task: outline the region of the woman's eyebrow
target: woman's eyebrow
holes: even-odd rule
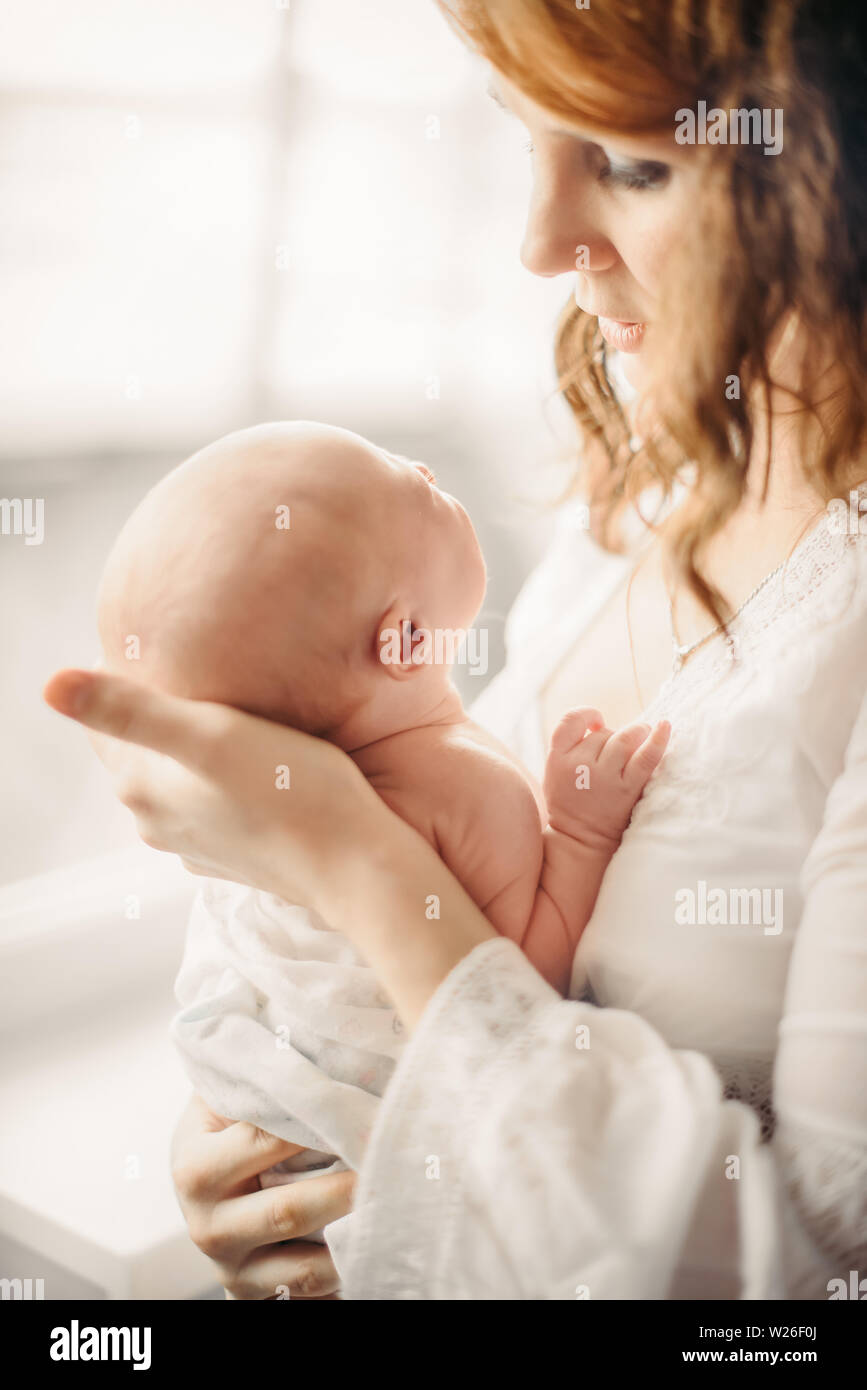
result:
[[[492,77],[486,87],[486,95],[510,118],[519,120],[523,119],[505,101],[495,85]],[[571,138],[587,139],[576,130],[551,126],[553,133],[565,135]]]
[[[595,148],[600,150],[613,165],[643,172],[652,172],[669,167],[663,161],[647,157],[631,155],[592,141]]]

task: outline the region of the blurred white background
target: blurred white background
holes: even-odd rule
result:
[[[191,882],[173,861],[137,847],[131,818],[115,801],[82,733],[40,704],[41,684],[55,668],[95,661],[94,597],[103,560],[120,525],[150,485],[191,451],[226,431],[270,418],[322,418],[358,431],[393,450],[426,460],[470,509],[485,550],[492,582],[481,622],[489,629],[491,672],[501,660],[502,618],[544,541],[563,476],[562,417],[551,403],[553,327],[569,286],[533,279],[518,263],[530,170],[522,131],[486,98],[486,73],[426,0],[52,0],[4,1],[0,18],[0,284],[6,329],[0,340],[0,498],[45,499],[44,543],[0,533],[2,802],[0,822],[0,1020],[5,1058],[0,1103],[10,1121],[0,1134],[0,1275],[50,1277],[47,1295],[186,1297],[210,1276],[186,1239],[168,1182],[166,1144],[187,1084],[165,1038]]]
[[[493,580],[484,614],[496,666],[503,615],[545,532],[545,511],[529,499],[548,492],[548,463],[554,456],[548,397],[553,326],[568,287],[531,278],[517,259],[530,174],[521,131],[486,98],[484,72],[428,0],[81,0],[29,0],[26,6],[7,3],[0,33],[0,192],[3,207],[0,282],[7,329],[0,343],[0,496],[45,498],[45,541],[40,547],[1,535],[4,803],[0,825],[0,883],[131,841],[128,816],[113,803],[80,735],[39,706],[40,684],[55,667],[96,659],[92,601],[101,564],[118,526],[153,480],[192,450],[228,430],[269,418],[321,418],[352,428],[399,452],[427,459],[469,508],[481,536]]]

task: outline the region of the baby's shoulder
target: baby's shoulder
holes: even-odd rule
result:
[[[542,851],[542,829],[545,817],[541,792],[514,756],[482,728],[468,720],[465,725],[452,727],[443,739],[432,788],[436,805],[434,828],[439,852],[483,911],[511,884],[520,884],[522,893],[531,890],[538,881]]]
[[[451,818],[487,826],[489,831],[499,825],[525,829],[540,822],[544,814],[541,791],[527,772],[507,748],[480,726],[468,720],[458,725],[448,726],[440,731],[432,746],[425,777],[432,803]]]
[[[427,838],[483,911],[510,884],[520,884],[528,895],[538,881],[542,855],[543,800],[541,792],[514,756],[482,728],[467,720],[458,724],[410,731],[392,744],[389,761],[362,770],[390,808]]]
[[[475,762],[478,767],[480,776],[501,782],[505,786],[530,790],[535,796],[535,785],[534,780],[518,758],[497,738],[482,726],[468,719],[463,725],[454,726],[453,742],[455,755]]]
[[[543,814],[542,793],[519,762],[497,739],[469,719],[459,723],[413,730],[394,741],[388,763],[375,769],[362,767],[375,789],[391,807],[436,844],[446,824],[454,834],[458,827],[506,824],[512,826],[538,824]]]

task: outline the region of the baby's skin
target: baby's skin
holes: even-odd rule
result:
[[[468,515],[424,466],[390,454],[345,429],[293,421],[245,429],[209,445],[163,479],[145,498],[122,531],[106,566],[99,597],[99,628],[107,667],[175,694],[228,704],[329,739],[349,754],[387,805],[429,840],[497,931],[518,943],[545,978],[565,993],[577,942],[592,912],[603,874],[630,819],[632,808],[664,753],[670,727],[637,725],[612,734],[595,709],[572,710],[556,727],[540,790],[510,752],[466,715],[452,680],[448,634],[469,630],[481,607],[487,582],[483,558]],[[423,884],[419,884],[419,912],[436,913]]]

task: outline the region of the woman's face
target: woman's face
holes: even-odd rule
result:
[[[670,137],[609,138],[563,125],[495,72],[488,87],[492,97],[527,127],[532,153],[534,180],[521,260],[532,273],[548,277],[569,272],[575,276],[575,298],[580,308],[599,319],[600,331],[611,346],[621,351],[628,378],[638,387],[641,377],[641,355],[646,328],[660,313],[658,296],[662,267],[675,249],[697,193],[695,164],[689,148],[675,144],[673,125]]]

